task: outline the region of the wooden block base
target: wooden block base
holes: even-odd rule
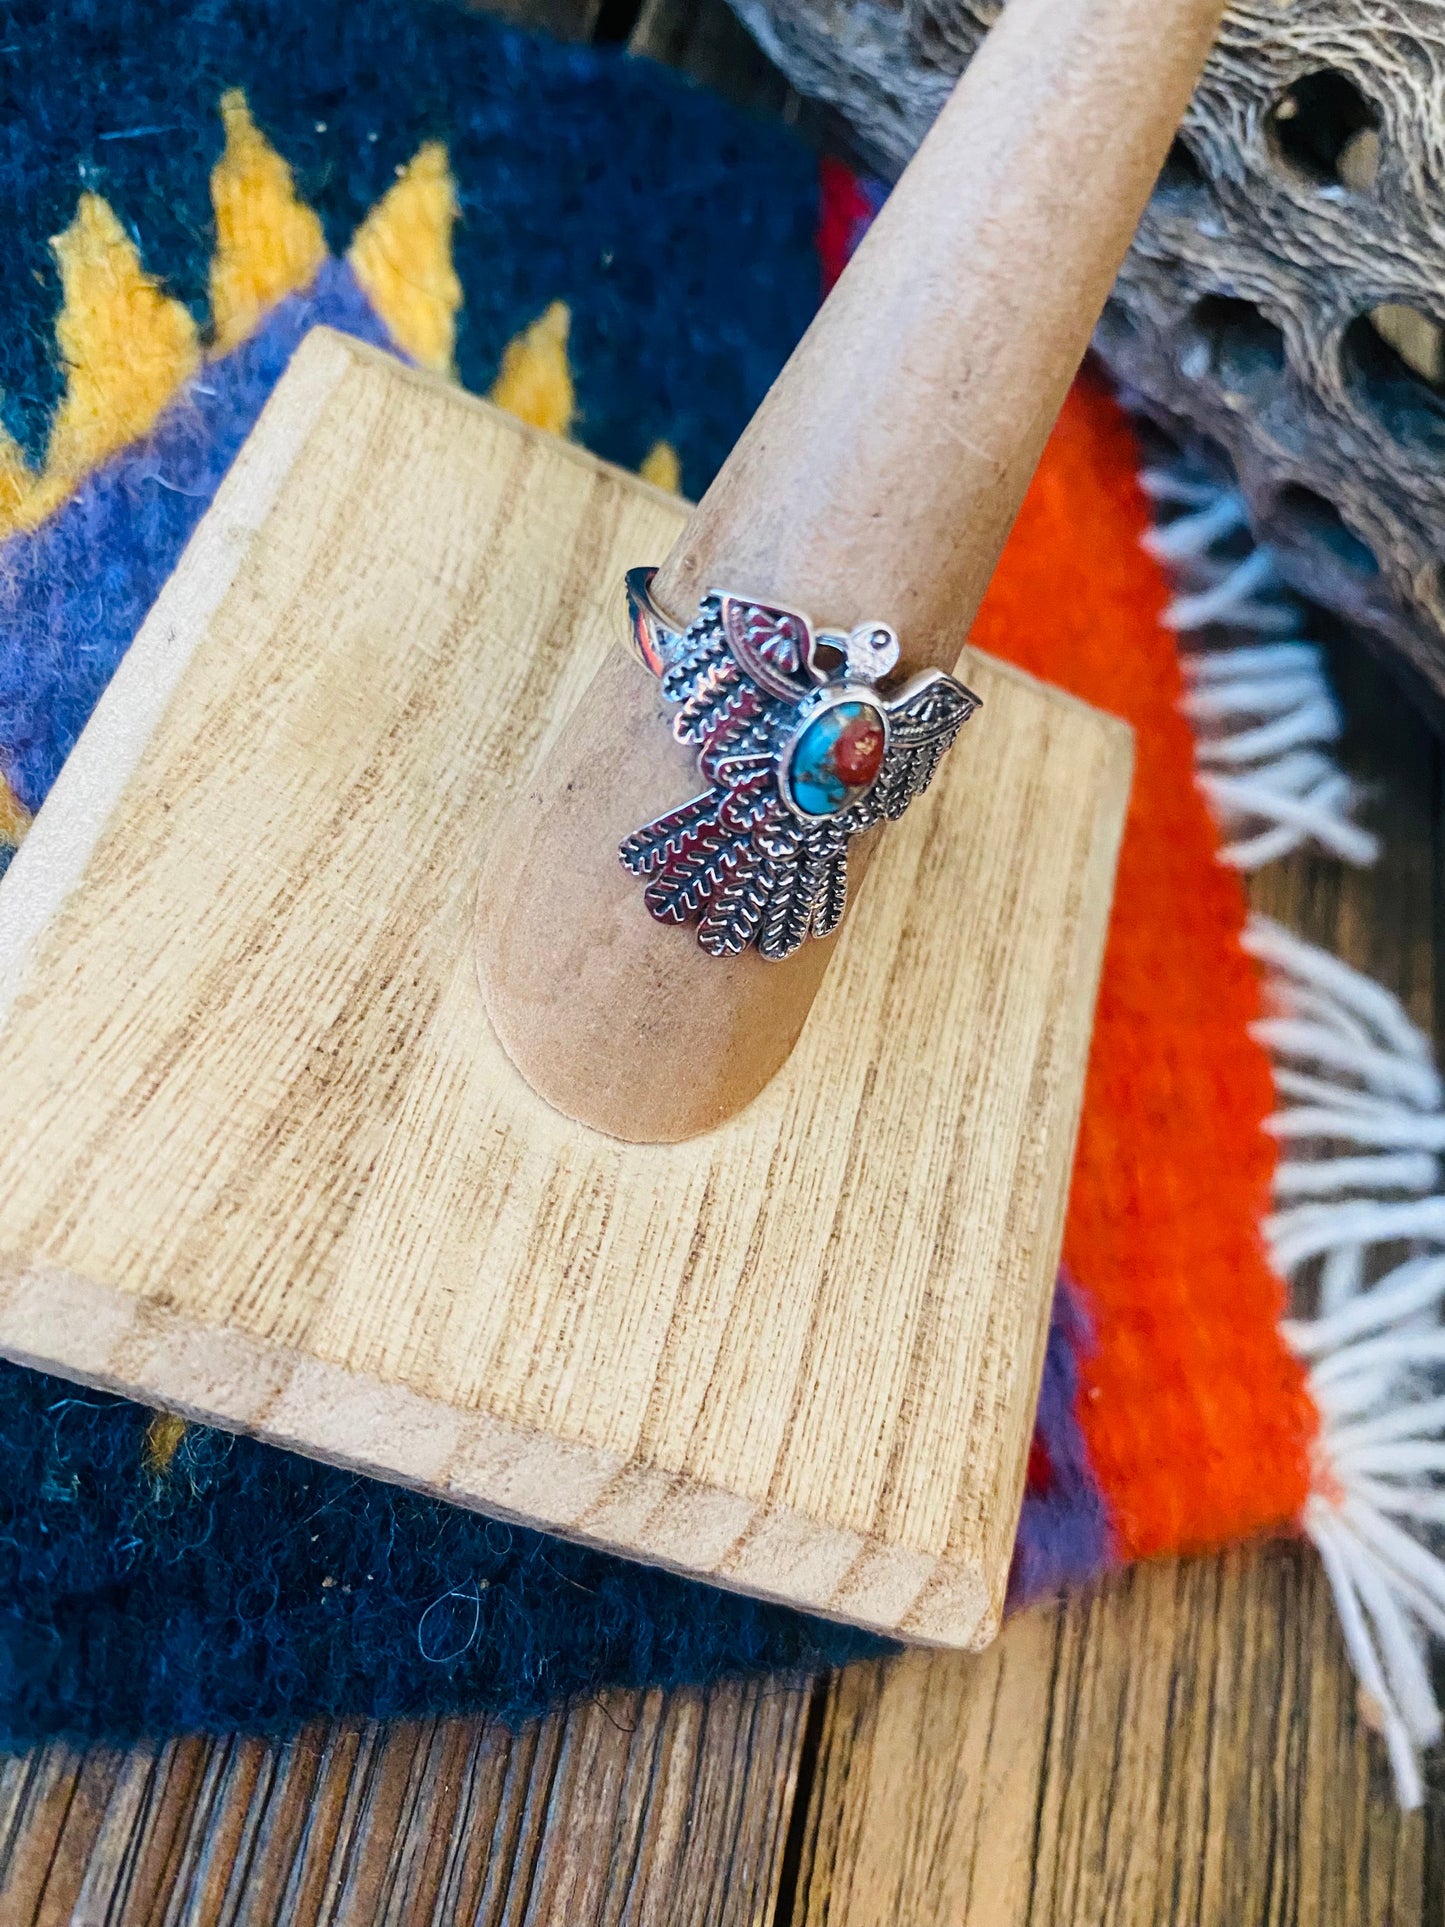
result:
[[[977,1645],[997,1626],[1019,1504],[1130,760],[1124,727],[1000,665],[972,656],[964,668],[988,705],[927,798],[887,834],[797,1052],[758,1103],[711,1136],[664,1148],[620,1144],[557,1116],[519,1079],[488,1030],[469,948],[472,893],[489,820],[617,638],[623,567],[665,554],[686,512],[680,504],[376,353],[322,330],[303,346],[74,752],[0,891],[0,1351],[446,1497],[742,1588],[926,1641]]]

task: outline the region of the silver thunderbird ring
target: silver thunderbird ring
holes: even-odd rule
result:
[[[679,742],[696,746],[705,791],[633,832],[619,847],[622,864],[646,883],[646,907],[659,922],[696,925],[701,947],[717,956],[737,955],[752,945],[769,961],[789,957],[809,937],[825,938],[837,928],[847,903],[849,840],[884,819],[897,819],[930,782],[942,757],[980,700],[953,676],[931,668],[891,693],[879,687],[900,659],[897,634],[884,622],[865,622],[846,634],[818,629],[801,613],[722,591],[709,591],[689,625],[677,624],[652,601],[653,569],[633,569],[626,578],[630,631],[636,652],[660,680],[665,701],[679,706],[672,731]]]

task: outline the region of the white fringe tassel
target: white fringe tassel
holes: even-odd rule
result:
[[[1268,919],[1252,918],[1244,947],[1266,967],[1271,1010],[1254,1031],[1271,1056],[1279,1107],[1267,1126],[1282,1146],[1266,1238],[1275,1267],[1298,1291],[1308,1274],[1318,1290],[1315,1317],[1285,1320],[1282,1333],[1304,1362],[1320,1422],[1311,1492],[1301,1524],[1322,1557],[1367,1718],[1383,1735],[1401,1804],[1414,1809],[1424,1800],[1420,1757],[1445,1731],[1429,1668],[1431,1636],[1445,1640],[1445,1560],[1436,1548],[1445,1527],[1445,1200],[1439,1159],[1445,1151],[1445,1091],[1429,1042],[1384,988]],[[1224,860],[1250,872],[1307,844],[1356,866],[1375,861],[1379,842],[1352,819],[1360,796],[1331,753],[1343,730],[1320,646],[1303,635],[1303,607],[1281,581],[1268,549],[1253,542],[1241,494],[1183,459],[1140,478],[1155,506],[1172,515],[1144,537],[1146,549],[1171,567],[1178,589],[1165,617],[1181,638],[1185,712],[1195,731],[1198,778],[1225,836]]]
[[[1312,1319],[1285,1321],[1284,1335],[1305,1362],[1321,1422],[1312,1493],[1302,1522],[1328,1573],[1367,1716],[1384,1736],[1401,1803],[1414,1808],[1424,1799],[1419,1753],[1440,1739],[1443,1725],[1427,1665],[1430,1635],[1445,1639],[1445,1561],[1430,1542],[1445,1523],[1445,1324],[1445,1203],[1438,1157],[1445,1148],[1445,1091],[1428,1042],[1392,996],[1374,982],[1267,919],[1254,918],[1245,948],[1266,967],[1270,1010],[1254,1032],[1271,1054],[1280,1106],[1267,1127],[1282,1142],[1274,1211],[1265,1228],[1276,1268],[1295,1284],[1306,1267],[1318,1267],[1318,1310]]]
[[[1342,718],[1326,677],[1321,648],[1302,636],[1303,606],[1283,587],[1267,548],[1253,544],[1241,494],[1181,460],[1180,465],[1143,471],[1140,482],[1157,507],[1181,512],[1146,533],[1144,547],[1170,566],[1180,587],[1164,618],[1185,640],[1180,653],[1187,689],[1183,707],[1196,732],[1200,781],[1226,837],[1223,859],[1251,871],[1307,843],[1352,864],[1369,864],[1377,854],[1377,840],[1351,819],[1359,795],[1328,749],[1341,735]]]

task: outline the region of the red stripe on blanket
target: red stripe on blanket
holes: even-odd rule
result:
[[[1261,1010],[1256,972],[1239,947],[1246,907],[1240,878],[1217,862],[1218,836],[1195,784],[1192,734],[1181,714],[1176,641],[1161,623],[1166,583],[1138,543],[1150,517],[1136,478],[1140,455],[1122,411],[1097,381],[1083,377],[1070,395],[973,631],[974,642],[1128,720],[1136,730],[1137,766],[1105,962],[1063,1255],[1091,1305],[1096,1344],[1081,1366],[1080,1419],[1124,1558],[1215,1545],[1298,1519],[1308,1489],[1310,1448],[1318,1421],[1301,1369],[1278,1334],[1284,1294],[1260,1240],[1275,1152],[1261,1128],[1272,1101],[1270,1064],[1247,1030]]]

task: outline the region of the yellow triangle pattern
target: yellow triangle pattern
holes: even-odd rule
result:
[[[457,315],[464,295],[452,261],[452,232],[459,206],[445,148],[438,142],[425,143],[357,231],[347,256],[360,286],[402,350],[420,365],[440,374],[452,373]]]
[[[541,316],[508,343],[489,398],[493,403],[530,425],[563,436],[569,435],[576,415],[576,396],[567,354],[571,317],[567,303],[554,300]]]
[[[45,474],[69,485],[118,448],[148,432],[165,404],[199,364],[198,332],[189,311],[144,271],[136,247],[105,200],[88,192],[82,195],[72,226],[51,243],[60,268],[64,300],[55,335],[68,378],[66,392],[53,422]]]
[[[53,420],[45,468],[36,476],[8,435],[0,441],[0,536],[36,525],[64,498],[89,469],[152,425],[161,408],[197,364],[199,349],[194,323],[182,305],[170,299],[144,271],[133,243],[104,199],[84,193],[71,226],[51,243],[61,274],[63,302],[55,333],[67,377],[66,392]]]
[[[36,489],[37,478],[26,462],[22,450],[4,429],[0,427],[0,536],[21,525],[30,498]]]
[[[676,494],[681,494],[681,464],[675,448],[665,440],[658,440],[643,460],[638,471],[641,479],[666,492]]]
[[[219,102],[227,143],[211,175],[211,193],[218,241],[209,276],[214,354],[224,354],[247,338],[276,301],[310,284],[328,255],[321,223],[315,212],[297,197],[291,168],[256,127],[243,93],[232,89]]]
[[[144,270],[137,248],[105,199],[85,192],[70,227],[51,242],[61,274],[63,301],[55,333],[68,384],[55,415],[43,470],[32,471],[16,443],[0,428],[0,538],[39,524],[102,460],[145,434],[201,361],[200,336],[189,311]],[[223,354],[248,337],[279,299],[310,284],[328,256],[319,217],[297,195],[291,168],[260,132],[239,89],[221,97],[226,146],[210,177],[218,240],[210,274],[213,354]],[[426,142],[357,230],[347,257],[359,284],[396,343],[418,364],[451,374],[462,289],[453,265],[452,238],[459,202],[443,145]],[[571,310],[559,299],[508,344],[490,397],[496,404],[536,427],[567,437],[577,417],[576,391],[567,355]],[[669,443],[658,442],[641,466],[644,479],[673,493],[681,490],[678,457]],[[11,818],[0,795],[0,839]]]
[[[31,814],[20,801],[4,777],[0,774],[0,845],[17,846],[22,839],[32,820]]]

